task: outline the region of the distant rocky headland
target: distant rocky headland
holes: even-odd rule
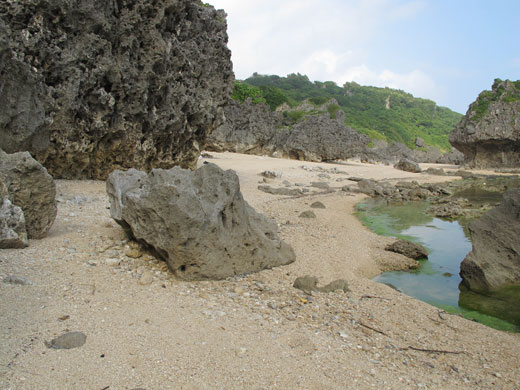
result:
[[[465,154],[465,162],[469,167],[484,168],[493,168],[516,167],[520,166],[520,81],[513,81],[496,79],[491,90],[481,92],[475,102],[471,104],[465,116],[450,135],[450,141],[453,146]]]

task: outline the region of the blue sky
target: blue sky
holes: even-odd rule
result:
[[[490,89],[495,78],[520,80],[520,0],[264,0],[209,0],[212,5],[227,12],[229,41],[236,77],[243,80],[253,73],[285,75],[297,72],[308,75],[311,80],[327,81],[332,80],[341,85],[346,81],[355,81],[363,85],[387,86],[402,89],[419,97],[431,99],[463,114],[483,89]]]

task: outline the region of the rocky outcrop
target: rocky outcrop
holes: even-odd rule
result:
[[[414,161],[407,159],[401,159],[394,167],[397,169],[408,172],[416,173],[420,173],[422,171],[419,165]]]
[[[252,154],[256,154],[310,161],[326,161],[351,158],[360,153],[370,141],[367,137],[344,125],[344,114],[341,110],[330,113],[326,107],[335,106],[334,99],[321,106],[316,106],[306,101],[296,108],[285,107],[286,111],[272,112],[267,105],[253,104],[249,99],[243,103],[232,101],[226,109],[226,123],[215,130],[209,138],[205,149],[212,151],[228,151]],[[286,113],[301,113],[302,118],[294,123],[287,124],[287,118],[292,116]]]
[[[21,208],[13,205],[7,197],[1,198],[0,196],[0,249],[13,248],[23,248],[28,246],[27,234],[25,226],[25,219]]]
[[[437,163],[453,165],[462,165],[464,162],[464,154],[456,149],[457,148],[452,147],[451,151],[446,153],[439,159],[435,162]],[[430,162],[428,161],[419,161],[422,162]]]
[[[249,99],[242,103],[230,98],[229,104],[224,109],[226,119],[225,123],[212,132],[208,138],[205,149],[218,152],[227,151],[238,153],[262,155],[263,154],[272,154],[274,147],[271,143],[277,128],[281,126],[280,120],[280,116],[275,114],[266,104],[255,104]]]
[[[27,152],[7,154],[0,149],[0,181],[6,189],[6,195],[12,203],[22,209],[25,219],[25,223],[28,237],[38,239],[44,237],[54,222],[57,213],[55,184],[53,178],[48,174],[46,169],[40,164]]]
[[[347,159],[355,156],[363,150],[369,142],[369,138],[344,125],[341,120],[331,118],[327,113],[326,115],[308,116],[302,121],[297,123],[291,128],[285,128],[277,132],[274,139],[274,144],[277,145],[276,150],[281,157],[286,157],[299,160],[312,161],[330,161],[340,159]]]
[[[505,193],[502,202],[499,207],[491,210],[480,218],[469,225],[473,248],[461,264],[460,274],[464,283],[469,289],[479,291],[496,290],[504,286],[520,284],[520,188],[516,188]]]
[[[494,83],[491,91],[482,91],[475,102],[471,104],[465,116],[450,135],[450,143],[465,155],[465,163],[471,167],[485,168],[516,167],[520,166],[520,81],[504,81],[497,79]]]
[[[401,254],[405,256],[416,260],[423,259],[428,257],[428,251],[421,245],[405,240],[398,240],[393,243],[386,246],[385,250]]]
[[[155,169],[148,175],[133,169],[126,172],[114,171],[107,180],[107,190],[110,200],[112,217],[125,228],[132,237],[152,247],[168,264],[171,270],[179,277],[187,280],[220,279],[238,274],[257,271],[293,262],[295,258],[292,248],[278,238],[276,223],[257,213],[242,197],[238,177],[234,171],[223,171],[214,164],[207,164],[193,172],[177,167],[167,170]]]
[[[183,0],[134,0],[101,2],[96,0],[75,1],[51,0],[40,2],[21,0],[0,2],[0,130],[2,134],[0,146],[9,152],[29,151],[57,178],[104,178],[115,168],[135,167],[148,170],[154,167],[195,167],[200,149],[209,133],[223,122],[223,107],[231,93],[233,74],[227,42],[225,13],[199,1]]]
[[[401,143],[393,143],[389,145],[386,141],[376,141],[374,147],[367,147],[365,150],[358,154],[358,156],[362,162],[373,163],[382,163],[386,165],[394,164],[401,159],[405,158],[410,159],[414,159],[414,152],[405,145]]]

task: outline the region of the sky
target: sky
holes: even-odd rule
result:
[[[520,0],[239,0],[208,0],[216,9],[224,9],[227,15],[229,42],[236,79],[245,79],[254,73],[284,76],[291,73],[306,74],[311,81],[334,81],[340,86],[350,80],[360,84],[401,89],[418,97],[430,99],[463,114],[482,90],[490,89],[495,78],[520,80]]]

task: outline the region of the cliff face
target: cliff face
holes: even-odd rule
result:
[[[39,2],[20,0],[0,3],[0,105],[6,108],[0,111],[1,148],[10,153],[25,150],[31,152],[57,178],[105,178],[113,169],[133,167],[148,170],[154,167],[193,167],[208,134],[223,122],[223,108],[232,89],[233,75],[227,41],[225,14],[198,1],[188,0],[120,0],[116,1],[84,0],[50,0]]]
[[[475,102],[471,104],[465,116],[450,135],[450,144],[465,154],[465,161],[469,166],[482,168],[487,167],[520,167],[520,81],[513,82],[508,80],[504,81],[496,79],[491,91],[483,91]]]

